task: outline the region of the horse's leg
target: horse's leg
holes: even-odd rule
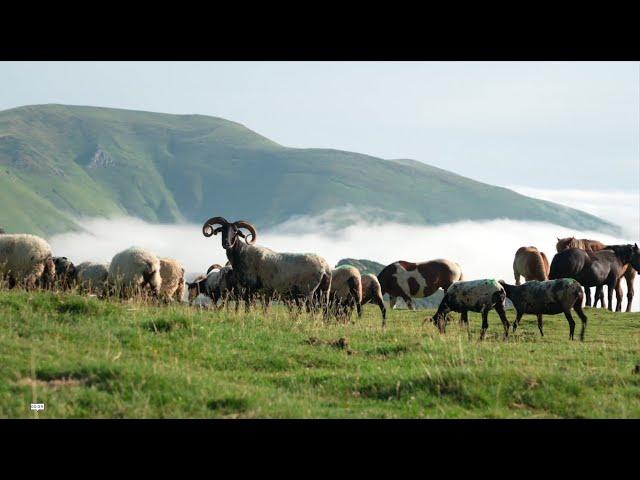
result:
[[[632,267],[628,267],[625,274],[625,278],[627,286],[627,303],[626,312],[631,312],[631,308],[634,294],[634,282],[637,275],[636,271]]]
[[[613,311],[613,295],[614,291],[616,288],[616,283],[615,279],[612,283],[611,280],[607,285],[608,289],[607,290],[608,298],[607,296],[608,302],[608,309],[609,311]]]
[[[569,337],[572,341],[574,338],[575,322],[572,317],[570,309],[568,308],[569,307],[565,308],[564,313],[566,317],[569,324],[570,333]]]
[[[505,330],[504,339],[506,340],[508,337],[509,328],[509,324],[506,315],[503,305],[499,303],[497,303],[494,307],[500,318],[503,324],[504,330]]]
[[[593,306],[591,304],[591,292],[590,287],[584,287],[585,297],[585,306],[589,307]],[[595,304],[594,307],[595,309]]]
[[[390,296],[390,300],[389,302],[391,310],[396,308],[397,297],[393,296]]]
[[[615,311],[617,312],[621,312],[622,306],[622,301],[623,293],[621,283],[622,276],[618,278],[615,285],[616,301],[616,307]]]
[[[580,304],[580,302],[576,302],[576,303],[573,308],[575,310],[582,322],[582,326],[580,336],[581,341],[584,341],[586,327],[587,325],[587,318]]]
[[[601,304],[601,308],[604,308],[604,297],[603,288],[602,286],[598,286],[595,290],[594,302],[593,307],[596,308],[598,303],[599,300]]]
[[[411,297],[409,297],[405,295],[402,296],[402,297],[406,304],[408,309],[411,310],[415,310],[414,306],[413,305]]]
[[[538,327],[542,337],[544,337],[543,328],[543,318],[542,314],[537,314]]]

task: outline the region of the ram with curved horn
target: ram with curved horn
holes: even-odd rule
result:
[[[203,233],[206,238],[222,233],[222,246],[233,269],[234,275],[239,286],[247,308],[252,297],[256,295],[263,299],[278,296],[285,300],[294,300],[299,306],[301,301],[306,303],[308,310],[321,308],[328,314],[329,293],[331,285],[331,268],[325,259],[315,254],[279,253],[264,247],[254,245],[257,239],[257,230],[251,223],[242,220],[231,222],[222,217],[212,217],[203,224]],[[244,234],[243,229],[249,232]]]

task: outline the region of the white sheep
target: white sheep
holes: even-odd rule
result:
[[[185,270],[181,264],[176,260],[171,258],[160,258],[160,275],[162,279],[162,282],[160,290],[160,295],[167,299],[171,299],[181,301],[184,293],[185,283],[185,277],[184,279]]]
[[[55,265],[52,258],[52,251],[50,245],[43,239],[37,236],[28,234],[0,234],[0,279],[7,280],[10,288],[18,284],[30,288],[38,286],[47,288],[52,287],[55,280]]]
[[[104,263],[84,262],[76,266],[76,278],[77,284],[81,289],[90,293],[94,293],[100,296],[104,294],[109,270],[109,263]]]
[[[160,292],[162,283],[162,279],[160,275],[160,261],[157,256],[147,250],[137,247],[130,247],[130,248],[116,254],[113,258],[110,265],[108,275],[108,283],[110,287],[115,289],[121,296],[128,297],[139,292],[148,285],[152,292],[156,297]]]
[[[333,305],[334,311],[337,316],[350,316],[354,305],[360,318],[362,314],[361,303],[362,305],[362,286],[361,275],[358,269],[349,265],[343,265],[332,270],[332,275],[330,295],[330,299]]]

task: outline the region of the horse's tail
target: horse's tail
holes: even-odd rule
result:
[[[540,254],[543,262],[544,272],[544,278],[547,279],[549,278],[550,269],[550,265],[547,256],[543,253],[545,252],[540,251]]]
[[[459,276],[458,281],[464,281],[464,275],[462,271],[461,266],[457,263],[455,263],[458,268],[459,272]]]
[[[531,277],[540,280],[546,280],[548,277],[547,269],[548,261],[545,256],[542,252],[538,251],[533,255],[528,258],[530,258],[528,267],[530,271],[529,273]]]

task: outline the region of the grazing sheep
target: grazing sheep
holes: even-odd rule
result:
[[[481,279],[483,280],[463,281],[454,283],[449,287],[442,300],[436,313],[430,320],[437,325],[441,332],[445,333],[446,315],[451,311],[461,312],[461,320],[468,326],[468,311],[482,312],[482,326],[480,340],[484,339],[488,324],[488,312],[494,308],[502,321],[505,331],[505,340],[508,336],[509,326],[504,309],[505,305],[506,293],[504,287],[497,281],[493,279]]]
[[[523,246],[518,249],[515,255],[513,263],[513,269],[516,285],[520,285],[520,277],[524,276],[526,282],[533,280],[543,281],[548,279],[550,265],[547,258],[543,252],[532,246],[526,247]]]
[[[162,279],[160,275],[160,260],[152,253],[139,247],[130,247],[130,248],[116,254],[113,258],[109,267],[108,280],[109,286],[114,289],[123,297],[129,297],[141,292],[147,285],[151,290],[154,296],[158,297],[162,283]]]
[[[321,306],[327,317],[329,312],[329,293],[331,285],[331,269],[328,263],[320,256],[312,254],[278,253],[267,248],[254,246],[257,236],[256,227],[245,221],[229,222],[222,217],[213,217],[203,224],[203,233],[207,238],[222,231],[222,245],[233,269],[235,281],[241,289],[247,310],[253,295],[258,295],[264,300],[280,295],[285,300],[294,300],[299,307],[301,301],[306,303],[308,312]],[[240,230],[245,229],[249,231],[249,236]],[[213,225],[221,225],[214,229]],[[239,237],[246,241],[238,241]]]
[[[223,268],[223,266],[219,264],[215,263],[217,264],[212,264],[207,270],[206,275],[210,275],[208,274],[213,270],[219,270]],[[227,261],[227,265],[229,264]]]
[[[73,263],[66,257],[53,257],[53,261],[55,266],[56,276],[56,285],[63,290],[67,290],[73,287],[76,281],[77,270]]]
[[[582,302],[585,295],[579,282],[573,279],[565,278],[556,280],[542,281],[531,281],[519,286],[515,285],[510,285],[503,281],[499,281],[505,290],[507,296],[513,304],[516,311],[516,318],[513,324],[514,333],[524,314],[537,314],[539,332],[544,336],[542,314],[555,314],[564,313],[569,324],[570,332],[570,339],[573,340],[574,336],[575,322],[571,314],[571,307],[575,310],[582,321],[581,340],[584,341],[587,318],[582,309]]]
[[[76,267],[76,280],[77,284],[81,290],[101,296],[105,293],[109,270],[109,264],[89,262],[83,262]]]
[[[361,275],[358,269],[349,265],[343,265],[332,270],[332,277],[330,295],[330,301],[332,302],[336,316],[350,316],[355,305],[359,317],[363,316],[361,307],[362,299],[362,288]]]
[[[382,325],[386,326],[386,310],[380,284],[377,277],[372,274],[366,274],[361,276],[362,292],[362,305],[369,303],[374,303],[378,305],[382,314]]]
[[[55,280],[55,265],[53,261],[51,247],[44,239],[30,234],[0,234],[0,280],[6,280],[11,289],[16,285],[23,285],[27,288],[41,287],[46,288],[51,288]]]
[[[160,290],[160,294],[166,299],[172,299],[181,302],[184,293],[185,283],[184,275],[185,271],[183,267],[177,260],[169,258],[160,258],[160,274],[162,281]]]

